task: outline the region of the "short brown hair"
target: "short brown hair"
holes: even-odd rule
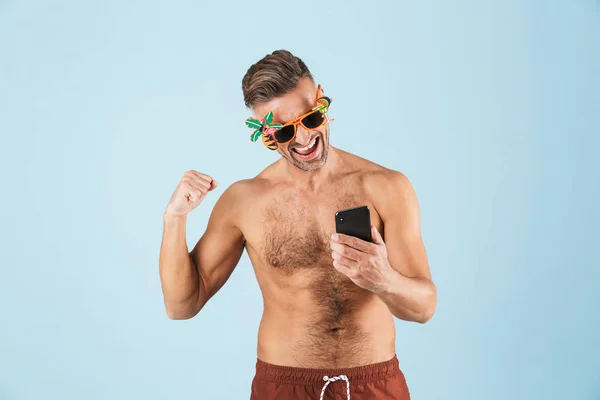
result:
[[[242,87],[245,105],[249,108],[252,108],[258,104],[266,102],[283,95],[295,88],[300,78],[307,77],[313,78],[311,73],[303,61],[286,50],[277,50],[260,60],[249,68],[242,81]]]

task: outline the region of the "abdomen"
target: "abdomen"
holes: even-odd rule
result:
[[[265,293],[265,311],[259,332],[259,357],[264,361],[279,365],[284,365],[308,368],[340,368],[351,367],[386,361],[395,355],[395,328],[391,314],[385,305],[374,294],[359,287],[332,268],[313,270],[310,279],[300,279],[296,277],[295,282],[304,282],[306,286],[301,288],[290,286]]]

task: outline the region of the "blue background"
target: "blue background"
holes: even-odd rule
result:
[[[252,144],[242,120],[249,115],[242,102],[241,79],[249,65],[275,49],[286,48],[303,58],[332,99],[332,144],[403,172],[412,180],[421,204],[423,234],[440,299],[436,315],[425,326],[398,321],[397,351],[414,399],[600,399],[599,225],[600,43],[600,3],[596,1],[520,1],[340,2],[230,2],[0,1],[1,264],[0,287],[0,399],[248,399],[256,354],[256,337],[262,306],[259,290],[246,254],[222,291],[191,321],[170,321],[164,311],[158,274],[158,254],[162,231],[162,213],[183,172],[191,168],[213,175],[222,184],[189,218],[188,245],[193,245],[203,232],[210,210],[223,190],[236,180],[253,176],[277,157],[259,144]]]

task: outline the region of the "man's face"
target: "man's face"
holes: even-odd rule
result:
[[[278,152],[293,165],[303,171],[310,172],[321,168],[326,164],[329,146],[329,129],[327,123],[313,130],[308,130],[298,123],[296,127],[296,138],[287,144],[279,144]],[[272,111],[274,115],[274,122],[284,124],[310,111],[316,104],[316,98],[322,96],[324,93],[317,93],[317,86],[311,79],[307,77],[300,79],[295,89],[281,97],[259,105],[255,107],[254,114],[258,119]]]

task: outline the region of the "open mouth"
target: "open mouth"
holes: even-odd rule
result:
[[[297,147],[292,149],[293,152],[300,156],[301,160],[309,160],[313,158],[317,153],[320,147],[321,140],[317,135],[306,147]]]

